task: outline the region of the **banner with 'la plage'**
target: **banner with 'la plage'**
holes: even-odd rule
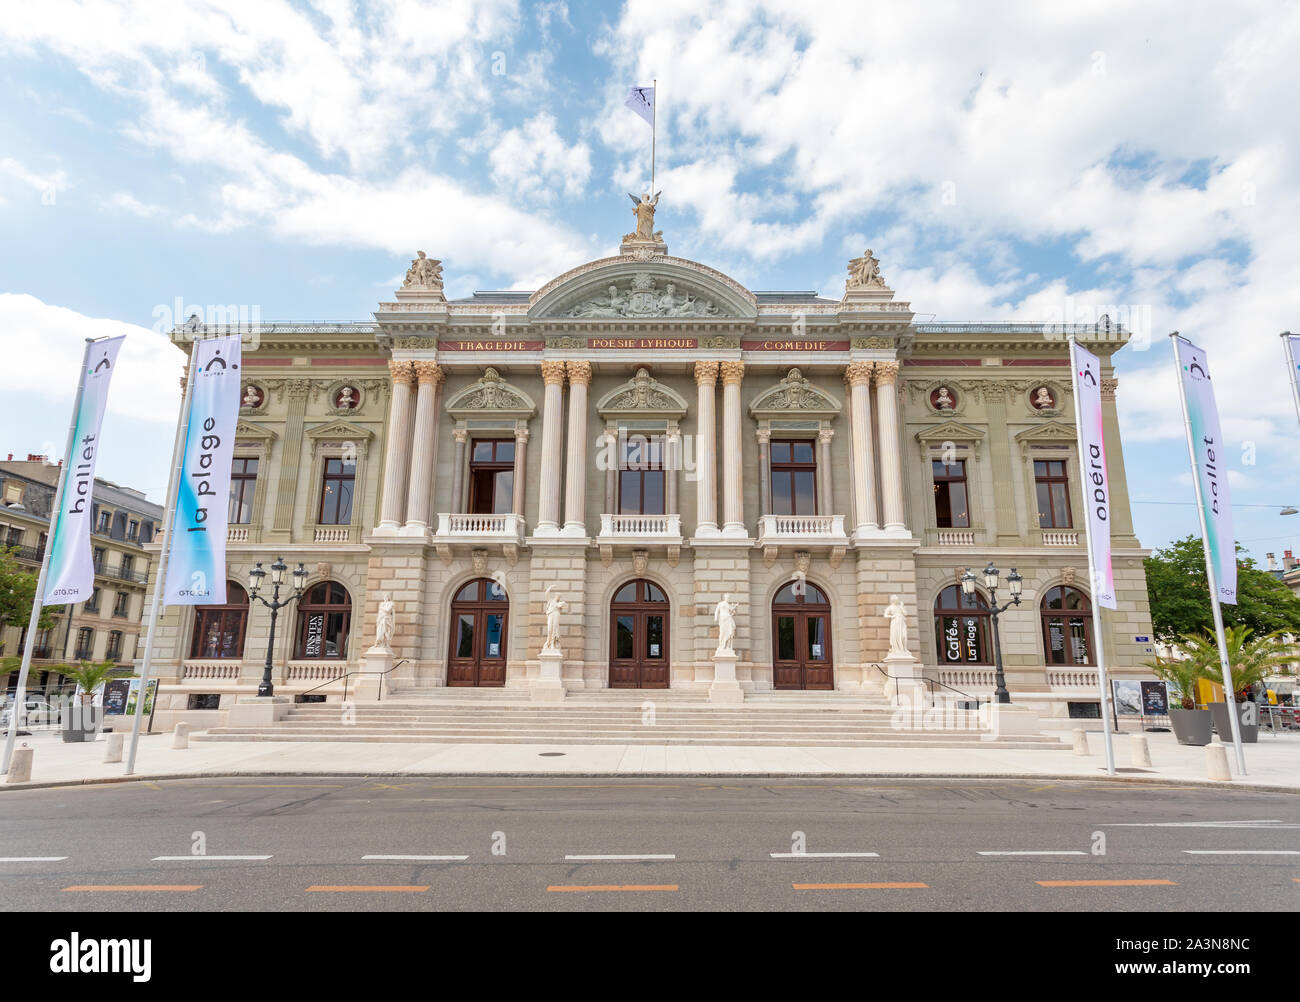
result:
[[[239,403],[241,353],[240,336],[236,335],[196,342],[192,362],[195,367],[191,391],[163,600],[164,604],[191,605],[224,603],[226,599],[226,547],[228,523],[228,498]]]
[[[50,554],[43,604],[73,604],[89,599],[93,593],[94,571],[90,533],[93,514],[93,493],[101,427],[112,376],[125,335],[94,342],[87,353],[86,369],[81,374],[80,402],[75,419],[71,453],[66,459],[65,484],[49,545]]]

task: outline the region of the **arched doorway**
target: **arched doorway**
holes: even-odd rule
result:
[[[621,586],[612,598],[610,609],[611,637],[609,679],[609,688],[669,688],[669,603],[663,590],[649,581],[638,579]]]
[[[460,588],[451,604],[449,653],[446,685],[451,686],[502,687],[506,682],[506,635],[509,604],[504,589],[497,583],[484,577],[469,582]]]
[[[1068,586],[1057,586],[1048,589],[1041,603],[1041,614],[1043,625],[1045,660],[1048,665],[1090,666],[1095,664],[1091,631],[1091,612],[1088,598],[1081,590]]]
[[[816,586],[805,581],[793,581],[782,587],[773,599],[772,612],[773,647],[773,687],[779,690],[830,690],[834,688],[830,628],[830,604],[825,594]]]
[[[934,604],[934,615],[937,647],[940,665],[988,665],[993,664],[991,642],[991,614],[986,600],[978,593],[966,595],[958,585],[949,585],[940,592]]]
[[[237,659],[242,658],[249,605],[249,600],[243,587],[233,581],[227,581],[227,600],[225,605],[200,605],[195,607],[195,623],[191,646],[190,658]]]
[[[312,586],[298,603],[298,633],[295,648],[295,658],[300,660],[347,659],[351,606],[349,594],[343,585],[334,581],[325,581]]]

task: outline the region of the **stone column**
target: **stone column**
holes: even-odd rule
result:
[[[874,483],[874,452],[871,433],[870,414],[870,382],[875,363],[865,361],[851,363],[847,369],[847,377],[851,388],[852,426],[852,442],[854,466],[854,500],[855,516],[858,521],[855,530],[857,534],[878,529],[878,525]]]
[[[433,361],[416,361],[413,365],[418,384],[413,439],[410,451],[411,472],[406,508],[406,528],[422,534],[430,524],[433,467],[437,420],[436,403],[437,388],[443,377],[440,367]]]
[[[834,433],[832,429],[822,429],[819,433],[819,444],[820,450],[818,476],[820,495],[820,515],[835,515],[834,504],[831,452],[830,446]]]
[[[987,422],[994,500],[993,522],[996,527],[995,545],[1012,547],[1023,544],[1019,513],[1015,503],[1014,489],[1012,445],[1007,416],[1007,396],[1013,392],[1004,381],[994,380],[981,384]]]
[[[771,489],[770,443],[771,434],[769,429],[759,428],[756,434],[759,447],[760,508],[760,515],[765,516],[772,514]]]
[[[562,391],[565,375],[565,362],[548,361],[541,364],[545,387],[543,414],[541,474],[539,492],[539,516],[535,535],[555,535],[559,530],[563,417],[562,408]]]
[[[387,438],[380,529],[395,530],[402,524],[410,453],[411,416],[411,391],[416,379],[412,364],[407,361],[390,360],[389,367],[393,384]]]
[[[566,479],[565,517],[564,534],[569,535],[586,536],[585,503],[587,444],[587,400],[592,371],[590,361],[570,361],[565,363],[570,385]]]
[[[468,439],[468,430],[464,428],[456,428],[453,432],[453,437],[456,444],[453,469],[453,477],[450,502],[450,510],[451,514],[462,513],[464,493],[464,483],[466,468],[466,451]]]
[[[614,430],[607,428],[602,437],[608,461],[606,472],[604,513],[617,514],[617,479],[619,471],[619,458],[617,454],[617,434]]]
[[[522,519],[524,514],[525,495],[524,490],[527,475],[526,458],[527,444],[530,436],[529,429],[521,424],[516,426],[514,471],[512,501],[512,511]]]
[[[694,372],[698,390],[697,417],[697,431],[698,445],[696,458],[697,472],[697,521],[695,536],[719,536],[716,507],[716,440],[715,387],[718,374],[719,363],[715,361],[702,361],[695,364]]]
[[[875,363],[875,380],[878,391],[877,402],[881,454],[880,458],[884,527],[887,532],[905,532],[903,488],[898,422],[897,385],[899,361],[883,361]]]
[[[744,363],[737,361],[721,362],[721,369],[724,386],[723,404],[724,492],[724,515],[723,536],[743,537],[747,535],[743,511],[741,417],[740,383],[743,377]]]
[[[292,531],[292,516],[297,494],[303,475],[300,469],[301,452],[304,439],[305,415],[311,383],[305,379],[286,380],[283,390],[287,406],[284,425],[283,445],[272,528],[277,537],[288,538]],[[316,523],[320,512],[309,507],[307,514],[309,523]],[[317,502],[309,501],[309,506]]]
[[[1119,379],[1113,375],[1107,376],[1103,367],[1101,380],[1100,393],[1102,404],[1103,425],[1110,493],[1110,514],[1112,539],[1120,546],[1138,546],[1138,541],[1135,536],[1125,469],[1122,443],[1117,414],[1116,395]],[[1086,499],[1090,493],[1088,486],[1082,483],[1080,487]]]
[[[665,514],[670,515],[679,515],[678,474],[680,465],[681,443],[680,431],[676,428],[671,428],[665,436],[662,459],[665,467]]]

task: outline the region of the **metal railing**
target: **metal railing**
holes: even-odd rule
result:
[[[345,683],[342,696],[342,700],[346,703],[348,680],[352,675],[377,675],[381,677],[390,673],[402,665],[409,662],[409,659],[401,659],[390,668],[383,671],[360,670],[350,672],[337,676],[297,695],[304,696],[316,690],[336,683],[341,680]],[[381,685],[376,702],[382,700],[382,687]]]
[[[886,671],[882,665],[878,663],[871,665],[887,678],[897,681],[915,682],[919,681],[924,683],[930,688],[931,706],[936,695],[934,687],[938,686],[956,693],[977,707],[984,702],[992,702],[991,695],[984,698],[977,697],[942,682],[922,676],[895,676]]]

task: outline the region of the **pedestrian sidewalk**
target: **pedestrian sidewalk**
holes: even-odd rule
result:
[[[1069,745],[1044,749],[959,748],[747,747],[704,745],[397,743],[279,742],[197,742],[186,749],[172,749],[172,734],[142,735],[135,779],[211,776],[320,775],[476,775],[912,777],[957,777],[1106,779],[1102,734],[1088,733],[1090,755],[1076,756]],[[1226,750],[1235,781],[1211,783],[1207,778],[1206,749],[1178,745],[1171,733],[1148,733],[1153,767],[1141,770],[1130,766],[1130,734],[1115,735],[1117,778],[1124,781],[1196,783],[1231,788],[1265,788],[1300,791],[1300,734],[1262,735],[1257,744],[1245,746],[1248,776],[1237,778],[1232,748]],[[0,785],[0,790],[35,786],[109,782],[124,779],[124,763],[104,764],[105,742],[63,743],[58,733],[39,732],[18,741],[34,748],[32,783]]]

